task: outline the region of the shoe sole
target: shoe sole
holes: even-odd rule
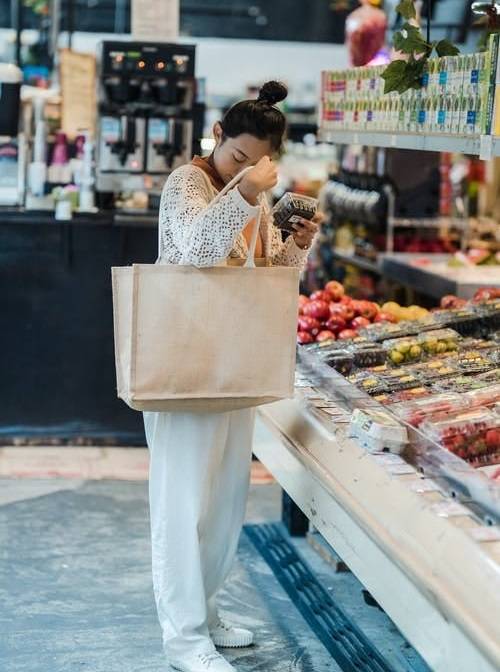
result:
[[[216,646],[224,648],[244,648],[252,645],[254,640],[253,637],[244,638],[240,639],[236,644],[234,639],[227,639],[215,637],[216,638],[212,637],[212,640]]]

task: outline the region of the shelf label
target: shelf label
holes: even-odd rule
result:
[[[469,531],[474,540],[480,542],[489,542],[500,541],[500,526],[478,526],[480,527],[471,528]]]
[[[470,516],[471,512],[463,505],[456,501],[444,501],[433,504],[431,508],[437,515],[441,517],[445,517]]]
[[[479,158],[482,160],[491,160],[493,153],[493,136],[489,135],[480,135],[480,149]]]

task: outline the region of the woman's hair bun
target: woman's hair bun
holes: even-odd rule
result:
[[[275,81],[269,81],[263,85],[259,92],[258,101],[263,102],[271,106],[283,100],[287,97],[288,91],[287,87],[282,83]]]

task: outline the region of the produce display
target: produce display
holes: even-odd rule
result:
[[[500,463],[500,336],[497,328],[500,323],[500,290],[490,288],[482,289],[468,303],[450,296],[444,297],[438,310],[419,312],[421,319],[399,319],[399,314],[388,314],[395,307],[388,303],[381,307],[371,301],[358,301],[347,296],[341,284],[334,281],[307,297],[301,296],[298,325],[298,340],[306,349],[346,377],[350,383],[369,395],[385,409],[385,414],[415,427],[430,440],[476,466]]]

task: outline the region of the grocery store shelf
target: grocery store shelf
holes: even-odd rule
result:
[[[320,130],[319,136],[322,141],[337,144],[358,144],[366,146],[383,147],[427,151],[450,152],[479,155],[481,150],[481,140],[479,136],[435,135],[423,133],[398,133],[367,131]],[[493,138],[491,142],[491,156],[500,156],[500,138]]]
[[[379,274],[381,273],[381,269],[379,264],[377,262],[366,259],[358,255],[345,254],[336,250],[332,250],[332,255],[335,259],[344,263],[352,265],[367,271]]]

